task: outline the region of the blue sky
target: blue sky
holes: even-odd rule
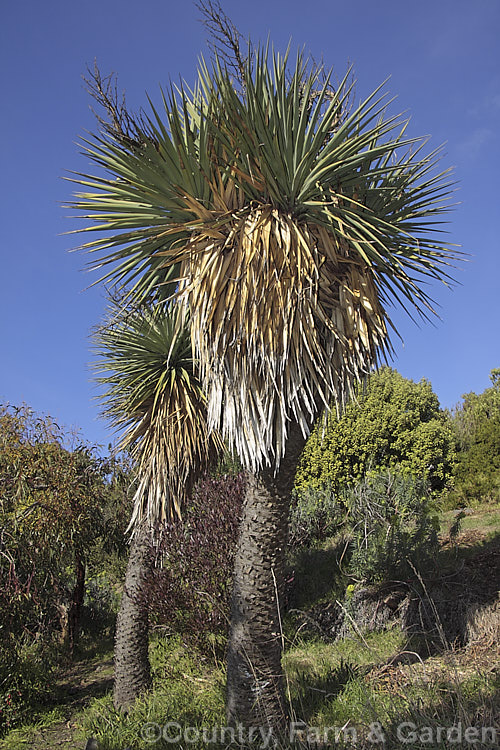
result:
[[[146,0],[87,0],[83,3],[54,0],[3,3],[0,29],[1,87],[0,135],[2,258],[0,306],[1,344],[0,399],[15,404],[25,401],[38,411],[49,413],[62,425],[78,427],[91,444],[108,444],[113,434],[98,416],[97,391],[91,381],[89,332],[101,319],[105,301],[101,288],[86,289],[96,277],[84,272],[85,256],[67,251],[78,242],[63,233],[77,226],[61,205],[70,199],[72,186],[61,178],[71,170],[84,171],[89,167],[75,142],[95,125],[81,76],[96,58],[102,73],[115,72],[132,111],[146,104],[146,92],[158,98],[159,86],[173,79],[193,80],[199,53],[207,53],[205,30],[199,21],[200,13],[190,1]],[[243,34],[256,41],[269,37],[283,50],[291,40],[334,69],[340,78],[352,62],[357,80],[357,99],[391,76],[386,89],[398,97],[396,106],[411,115],[411,135],[431,134],[433,147],[446,142],[443,166],[454,166],[460,204],[450,216],[449,238],[472,256],[454,273],[460,284],[452,292],[436,285],[431,291],[440,306],[441,319],[418,328],[400,312],[392,316],[403,338],[404,347],[395,339],[396,357],[393,364],[404,376],[417,380],[426,376],[432,383],[443,406],[452,407],[466,391],[480,392],[489,385],[489,370],[500,365],[499,336],[500,265],[499,261],[500,87],[500,3],[496,0],[422,0],[418,3],[388,0],[353,0],[349,3],[332,0],[256,0],[244,3],[226,0],[223,6]]]

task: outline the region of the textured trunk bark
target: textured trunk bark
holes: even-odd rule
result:
[[[148,604],[144,589],[151,570],[153,556],[150,533],[147,527],[143,525],[136,533],[132,542],[126,573],[123,593],[116,626],[114,662],[114,691],[113,698],[115,707],[126,711],[140,694],[148,690],[151,685],[151,679],[148,649],[148,635],[149,629]]]
[[[282,667],[281,607],[284,585],[284,572],[290,498],[297,462],[305,442],[298,425],[292,425],[286,447],[286,453],[277,476],[268,470],[249,476],[243,506],[238,547],[236,551],[227,662],[227,719],[229,724],[271,728],[278,734],[286,732],[288,716]]]
[[[80,629],[82,608],[83,607],[85,591],[85,564],[83,556],[77,551],[75,554],[75,566],[76,582],[71,597],[71,602],[69,607],[67,623],[67,637],[70,655],[73,656],[75,647],[77,643]]]

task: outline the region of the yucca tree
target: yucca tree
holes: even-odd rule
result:
[[[202,62],[194,90],[172,88],[163,99],[163,113],[153,109],[140,134],[141,148],[106,133],[84,141],[85,152],[107,174],[76,179],[84,188],[73,203],[89,221],[84,231],[104,231],[104,236],[84,244],[108,280],[128,285],[135,300],[144,299],[176,266],[179,280],[174,300],[189,306],[192,341],[207,402],[209,428],[220,432],[231,448],[235,448],[249,475],[236,565],[228,659],[228,718],[233,721],[283,726],[286,713],[281,667],[280,602],[289,499],[296,463],[313,420],[330,403],[342,404],[354,383],[390,352],[388,304],[398,303],[427,317],[433,306],[423,287],[425,281],[446,280],[455,253],[441,241],[440,222],[452,191],[447,172],[438,172],[439,151],[426,152],[425,140],[406,137],[406,120],[388,113],[388,99],[380,87],[357,107],[348,107],[353,95],[349,74],[333,89],[330,75],[298,56],[294,62],[267,49],[258,49],[244,64],[238,86],[218,61],[210,69]]]
[[[104,413],[122,433],[118,449],[129,450],[135,461],[136,483],[131,527],[133,534],[122,599],[116,627],[114,701],[116,707],[126,709],[150,684],[150,671],[148,655],[148,606],[145,585],[152,566],[154,529],[161,523],[181,516],[181,509],[195,480],[221,447],[216,433],[208,434],[206,416],[206,400],[194,371],[187,308],[183,305],[172,306],[159,303],[152,310],[150,305],[128,310],[114,302],[105,324],[95,334],[100,373],[98,379],[103,387]]]

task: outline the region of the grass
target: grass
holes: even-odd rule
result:
[[[330,739],[331,746],[361,749],[373,747],[374,730],[380,731],[385,737],[384,750],[397,750],[407,746],[419,749],[434,747],[451,750],[457,746],[454,735],[442,737],[440,743],[430,744],[422,728],[437,737],[440,727],[493,727],[500,712],[498,675],[491,668],[491,663],[480,669],[467,649],[405,664],[403,657],[410,645],[401,631],[393,629],[382,633],[373,633],[329,645],[317,640],[302,640],[287,648],[284,662],[295,727],[304,722],[309,729],[305,733],[295,732],[303,739]],[[110,695],[97,699],[80,718],[86,735],[97,737],[100,750],[145,750],[152,747],[159,750],[169,747],[216,748],[218,744],[202,740],[204,730],[208,739],[224,725],[224,669],[208,660],[201,662],[198,655],[176,638],[155,642],[152,652],[155,664],[155,691],[138,703],[127,717],[113,710]],[[151,742],[164,726],[171,738],[179,737],[179,742],[163,739]],[[411,736],[416,733],[415,742],[401,742],[402,731]],[[497,746],[493,743],[475,743],[474,748]]]
[[[224,670],[194,650],[185,647],[178,635],[167,638],[153,638],[150,654],[154,685],[153,691],[142,699],[137,701],[128,716],[116,711],[113,706],[111,693],[95,701],[82,717],[81,726],[87,736],[95,737],[99,744],[99,750],[121,750],[129,746],[136,750],[145,750],[153,746],[157,749],[174,746],[172,742],[161,739],[153,744],[150,739],[170,723],[169,732],[172,737],[179,731],[178,727],[191,727],[201,733],[204,727],[215,727],[224,725]]]
[[[398,726],[403,722],[421,727],[454,726],[459,720],[463,727],[494,726],[500,715],[499,678],[491,664],[479,668],[470,651],[466,649],[427,659],[420,658],[402,631],[394,629],[379,633],[372,633],[331,644],[308,641],[301,643],[288,650],[284,660],[296,719],[316,728],[323,739],[328,727],[339,745],[356,737],[357,747],[370,747],[369,736],[372,726],[379,723],[386,740],[384,748],[398,748],[404,746],[398,736]],[[454,745],[443,739],[442,748]],[[492,658],[495,649],[486,652]]]
[[[74,738],[74,734],[67,725],[68,715],[65,706],[61,705],[51,709],[46,709],[37,719],[33,719],[28,723],[12,730],[0,743],[1,750],[26,750],[33,747],[42,750],[54,750],[53,738],[55,734],[59,741],[66,735],[69,740]],[[80,739],[84,739],[82,734]]]
[[[30,718],[8,733],[0,742],[0,750],[26,750],[33,748],[37,750],[53,750],[60,743],[78,743],[77,747],[84,747],[85,743],[84,733],[79,723],[85,708],[94,699],[106,695],[112,686],[113,668],[112,664],[113,652],[112,640],[104,638],[93,644],[84,637],[73,662],[61,665],[51,684],[50,696],[44,702],[32,707]]]
[[[346,722],[342,713],[337,715],[331,712],[332,705],[342,702],[347,695],[364,683],[364,676],[377,666],[386,662],[403,648],[404,638],[403,633],[394,630],[381,633],[372,633],[362,637],[354,637],[335,643],[326,644],[320,641],[305,641],[287,650],[284,659],[284,665],[290,690],[290,696],[295,718],[313,726],[329,726],[332,719],[335,726]],[[353,715],[351,710],[350,719]]]
[[[473,530],[479,537],[483,536],[487,539],[500,531],[500,504],[487,504],[468,509],[471,511],[460,520],[460,528],[462,532]],[[441,534],[447,535],[456,518],[457,510],[451,510],[440,513],[440,528]]]
[[[425,643],[410,638],[398,627],[375,633],[353,633],[342,641],[329,642],[295,627],[293,617],[286,617],[284,666],[294,722],[308,726],[295,732],[301,748],[308,745],[359,750],[382,746],[386,750],[413,750],[498,747],[500,735],[500,651],[497,639],[486,629],[478,633],[476,640],[463,648],[427,649]],[[150,645],[155,690],[136,704],[128,716],[114,711],[111,698],[109,652],[88,658],[60,677],[54,693],[59,705],[51,705],[30,724],[11,732],[0,744],[0,750],[52,750],[59,746],[83,748],[87,737],[96,737],[100,750],[161,750],[174,747],[201,749],[227,747],[229,743],[210,741],[221,738],[216,729],[224,726],[224,664],[185,645],[180,636],[162,637],[155,635]],[[316,549],[301,551],[293,561],[297,583],[291,604],[304,610],[340,597],[345,583],[337,562],[343,546],[332,539]],[[489,557],[499,548],[500,506],[486,507],[467,517],[454,549],[448,545],[443,552],[445,565],[468,566],[478,558],[484,567],[478,568],[477,579],[487,576]],[[447,530],[454,515],[442,514],[442,529]],[[492,741],[492,733],[481,736],[482,729],[497,728],[497,741]],[[166,725],[169,738],[152,742]],[[80,687],[71,695],[67,690],[72,679]]]
[[[367,748],[376,746],[375,741],[383,735],[385,750],[437,748],[444,750],[464,746],[493,748],[500,744],[500,649],[494,628],[498,628],[498,612],[493,609],[486,619],[488,625],[469,646],[459,649],[441,647],[438,653],[420,639],[408,639],[402,631],[394,629],[379,633],[356,634],[340,642],[328,643],[312,638],[291,642],[284,659],[295,716],[314,728],[310,740],[336,747]],[[483,587],[489,598],[496,570],[492,567],[500,546],[500,505],[479,508],[465,517],[454,547],[442,548],[442,569],[462,569],[458,597],[467,589],[470,575],[473,588]],[[454,512],[446,512],[440,517],[443,540],[454,520]]]

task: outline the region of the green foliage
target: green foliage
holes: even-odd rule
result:
[[[217,427],[248,470],[273,462],[277,468],[283,454],[289,418],[308,426],[317,396],[342,402],[352,383],[390,350],[386,308],[389,301],[415,308],[425,317],[435,312],[425,287],[430,280],[448,282],[450,267],[460,255],[443,241],[442,218],[449,210],[453,184],[440,166],[441,149],[428,152],[425,138],[408,138],[406,118],[388,113],[389,98],[381,85],[355,107],[350,69],[341,81],[300,53],[280,55],[269,43],[256,47],[240,67],[240,86],[221,59],[208,66],[202,59],[195,84],[169,85],[161,106],[135,120],[112,107],[104,92],[108,119],[95,135],[84,137],[82,147],[98,174],[74,174],[79,190],[71,204],[86,220],[81,232],[97,234],[82,245],[109,284],[129,290],[134,302],[148,302],[159,285],[179,280],[177,299],[189,305],[192,336],[211,427]]]
[[[455,485],[450,497],[450,503],[456,506],[465,505],[473,505],[482,501],[498,502],[500,498],[500,369],[493,369],[490,376],[493,385],[478,396],[472,392],[464,395],[462,404],[453,412],[453,423],[459,447],[458,459],[455,471]]]
[[[0,510],[2,531],[0,564],[4,584],[1,590],[1,623],[12,632],[18,630],[41,634],[50,629],[57,618],[57,611],[71,582],[72,570],[76,557],[84,560],[100,529],[104,487],[101,464],[84,445],[71,450],[64,446],[65,435],[50,418],[40,417],[26,406],[18,408],[2,407],[0,415]]]
[[[136,474],[132,460],[127,452],[105,458],[102,462],[102,470],[105,477],[104,491],[101,497],[103,503],[99,506],[100,522],[97,536],[93,541],[87,563],[90,579],[98,578],[100,587],[108,586],[115,587],[122,584],[129,553],[129,546],[126,530],[129,525],[133,502],[133,489],[136,483]]]
[[[24,705],[44,698],[49,689],[51,670],[62,652],[62,641],[71,648],[75,645],[83,602],[77,576],[93,570],[98,558],[104,560],[103,546],[109,551],[119,549],[115,543],[120,522],[118,486],[112,476],[110,482],[105,479],[117,464],[96,457],[91,449],[81,444],[71,448],[70,437],[51,418],[37,415],[28,406],[12,407],[1,405],[0,410],[0,645],[2,652],[0,667],[0,704],[4,703],[0,717],[0,732],[22,717]],[[15,701],[17,706],[10,717],[8,709]]]
[[[344,519],[345,513],[345,506],[339,501],[331,490],[319,490],[313,487],[307,487],[302,490],[295,490],[290,514],[288,542],[291,549],[303,547],[311,547],[326,540],[338,531]]]
[[[243,472],[243,467],[236,453],[232,452],[224,446],[217,464],[210,469],[210,476],[217,478],[228,476],[237,476]]]
[[[332,411],[327,418],[318,421],[304,449],[296,476],[296,487],[300,490],[310,487],[321,488],[326,485],[337,493],[343,486],[355,484],[371,469],[387,468],[426,479],[433,493],[440,493],[449,481],[455,459],[455,439],[449,418],[440,408],[438,399],[428,381],[412,382],[389,367],[383,367],[368,378],[366,384],[346,406],[340,418]]]
[[[76,549],[82,553],[91,545],[102,528],[103,518],[101,513],[106,492],[104,477],[109,470],[105,462],[97,457],[86,445],[79,443],[74,447],[68,447],[69,436],[50,418],[37,415],[28,406],[14,407],[0,405],[0,510],[4,524],[17,536],[29,536],[29,544],[37,555],[43,555],[48,563],[56,563],[63,557],[67,563]]]
[[[168,638],[153,638],[150,651],[154,685],[154,691],[135,702],[131,710],[126,713],[114,709],[111,696],[95,700],[83,718],[85,734],[96,738],[100,750],[122,750],[127,747],[143,750],[153,747],[158,749],[182,746],[166,739],[162,740],[157,734],[148,735],[145,730],[153,724],[160,729],[172,721],[171,735],[175,735],[177,722],[182,730],[186,727],[193,727],[192,734],[199,728],[201,736],[202,727],[216,727],[225,725],[224,712],[224,674],[221,668],[213,665],[191,645],[186,649],[179,634]],[[214,744],[188,742],[189,747],[214,747]]]
[[[344,501],[347,507],[352,531],[352,551],[348,571],[354,578],[365,583],[380,583],[390,580],[402,580],[415,577],[415,570],[422,571],[431,565],[438,551],[437,522],[429,513],[429,498],[424,483],[411,477],[385,471],[380,473],[367,475],[366,479],[344,493]]]

